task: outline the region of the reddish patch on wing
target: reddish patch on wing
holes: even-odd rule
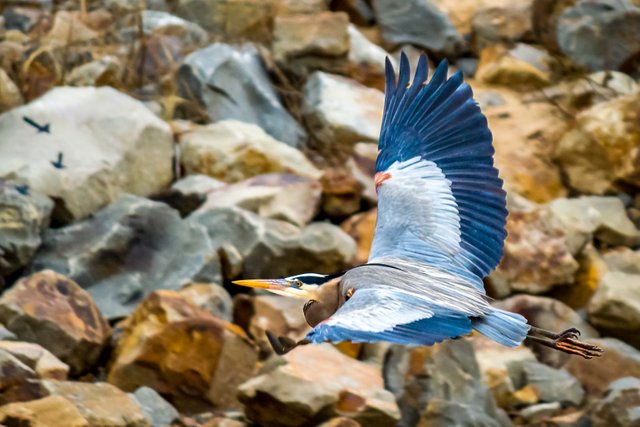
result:
[[[387,180],[391,178],[391,174],[387,172],[379,172],[375,174],[374,179],[375,185],[376,191],[382,183]]]

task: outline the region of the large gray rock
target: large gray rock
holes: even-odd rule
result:
[[[163,204],[127,194],[91,218],[73,225],[47,232],[41,250],[30,265],[32,271],[49,268],[66,275],[88,290],[105,316],[111,319],[128,315],[138,303],[153,291],[159,289],[179,289],[182,284],[189,281],[219,282],[221,278],[219,260],[204,228],[200,225],[180,218],[178,212]]]
[[[2,277],[7,277],[26,265],[35,253],[41,243],[41,233],[49,226],[49,217],[54,204],[51,200],[41,195],[29,192],[25,195],[18,191],[15,186],[9,183],[0,181],[0,287],[2,287]],[[18,186],[23,192],[27,188]]]
[[[306,123],[316,139],[322,143],[319,148],[327,157],[349,154],[352,150],[355,143],[366,141],[376,141],[379,135],[382,118],[382,111],[384,104],[384,95],[380,91],[366,87],[356,82],[346,78],[318,71],[312,74],[307,81],[303,89],[304,97],[302,112]]]
[[[344,414],[364,425],[379,426],[396,426],[400,415],[393,395],[385,389],[383,379],[377,368],[346,356],[328,344],[304,346],[289,353],[276,363],[272,363],[264,369],[265,373],[246,382],[239,388],[239,399],[245,406],[248,418],[259,425],[266,426],[294,426],[313,425],[339,414]]]
[[[178,420],[179,414],[175,408],[154,390],[148,387],[140,387],[131,395],[139,404],[147,417],[151,422],[152,427],[170,427],[174,421]]]
[[[590,322],[595,326],[615,336],[628,340],[632,343],[638,345],[640,341],[637,333],[640,328],[640,274],[630,274],[616,271],[606,273],[602,278],[595,293],[589,302],[588,309]]]
[[[209,119],[215,121],[233,119],[256,124],[276,139],[295,147],[303,145],[307,138],[306,132],[283,107],[270,81],[258,52],[251,44],[238,47],[220,43],[215,43],[205,48],[195,51],[186,58],[178,73],[181,95],[197,103],[206,109]]]
[[[534,387],[541,402],[558,402],[578,407],[584,399],[585,393],[579,381],[564,369],[556,369],[535,361],[528,360],[526,361],[517,361],[508,363],[508,372],[516,389],[520,389],[529,385]]]
[[[431,348],[423,347],[412,348],[404,346],[393,346],[386,360],[384,371],[386,387],[395,394],[402,413],[402,426],[413,426],[420,420],[420,426],[444,426],[443,421],[450,416],[457,421],[449,425],[469,425],[466,420],[471,419],[492,420],[486,424],[481,425],[494,426],[509,425],[505,414],[498,409],[491,393],[483,383],[472,345],[466,339],[441,343]]]
[[[562,52],[566,55],[575,63],[593,71],[612,69],[616,70],[633,64],[627,63],[640,53],[640,34],[637,30],[640,25],[640,8],[635,6],[628,0],[580,0],[575,6],[567,8],[559,17],[556,24],[557,42]]]
[[[167,186],[172,178],[173,139],[169,126],[150,112],[142,103],[109,87],[84,87],[80,88],[58,87],[27,105],[12,110],[0,116],[0,177],[9,176],[28,185],[34,190],[54,198],[56,205],[53,215],[56,220],[65,222],[86,217],[108,204],[124,192],[146,196]],[[49,125],[51,133],[41,132],[22,120],[26,116],[43,126]],[[63,156],[63,170],[52,165],[60,152]]]
[[[593,427],[608,427],[612,426],[627,427],[635,427],[640,425],[640,378],[634,377],[627,377],[617,380],[609,385],[607,393],[605,397],[594,405],[590,413]]]
[[[373,5],[376,18],[382,32],[382,36],[386,43],[395,46],[403,44],[411,44],[449,56],[455,56],[465,49],[465,42],[447,15],[430,2],[423,0],[374,0]]]
[[[199,25],[162,11],[148,10],[142,11],[142,28],[146,36],[157,35],[165,35],[179,38],[187,45],[200,45],[206,43],[208,36],[207,32]]]
[[[347,267],[355,253],[355,241],[338,227],[327,223],[312,223],[304,228],[300,228],[284,221],[265,219],[249,211],[233,208],[216,208],[194,212],[190,219],[205,226],[214,246],[219,247],[225,269],[225,278],[232,278],[241,275],[247,278],[283,277],[307,271],[322,273],[336,272]]]
[[[257,125],[231,120],[225,120],[220,122],[197,128],[191,132],[182,135],[181,142],[182,151],[181,162],[187,174],[203,174],[227,182],[234,182],[257,175],[278,172],[294,173],[298,175],[317,179],[322,174],[307,158],[301,151],[275,139]]]

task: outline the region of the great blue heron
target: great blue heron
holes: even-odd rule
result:
[[[301,344],[349,340],[357,342],[389,341],[394,343],[428,345],[467,334],[475,330],[505,346],[514,347],[528,339],[564,352],[590,358],[601,354],[600,348],[577,340],[579,332],[574,328],[558,333],[535,328],[521,315],[491,307],[483,286],[483,280],[496,266],[502,257],[507,213],[504,190],[493,161],[492,135],[469,87],[459,71],[447,79],[448,65],[443,60],[427,85],[428,59],[421,55],[411,84],[409,60],[402,53],[398,81],[390,61],[386,61],[386,92],[375,179],[378,201],[377,223],[368,263],[337,274],[325,275],[309,273],[276,280],[239,280],[234,283],[307,299],[303,313],[312,329],[303,340],[297,343],[285,337],[267,336],[277,353],[282,354]]]

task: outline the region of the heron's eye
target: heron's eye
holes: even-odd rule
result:
[[[293,285],[299,288],[303,287],[302,286],[302,282],[298,279],[294,279],[292,282]]]
[[[303,307],[303,312],[306,313],[306,312],[309,308],[309,307],[315,303],[316,303],[316,300],[310,300],[306,302]]]
[[[353,296],[355,292],[355,288],[349,288],[346,293],[345,296],[345,301],[347,301]]]

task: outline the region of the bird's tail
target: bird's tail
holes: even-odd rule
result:
[[[505,346],[510,347],[515,347],[521,344],[529,332],[530,326],[522,315],[498,309],[493,309],[490,313],[482,317],[472,319],[473,328],[480,333]]]

